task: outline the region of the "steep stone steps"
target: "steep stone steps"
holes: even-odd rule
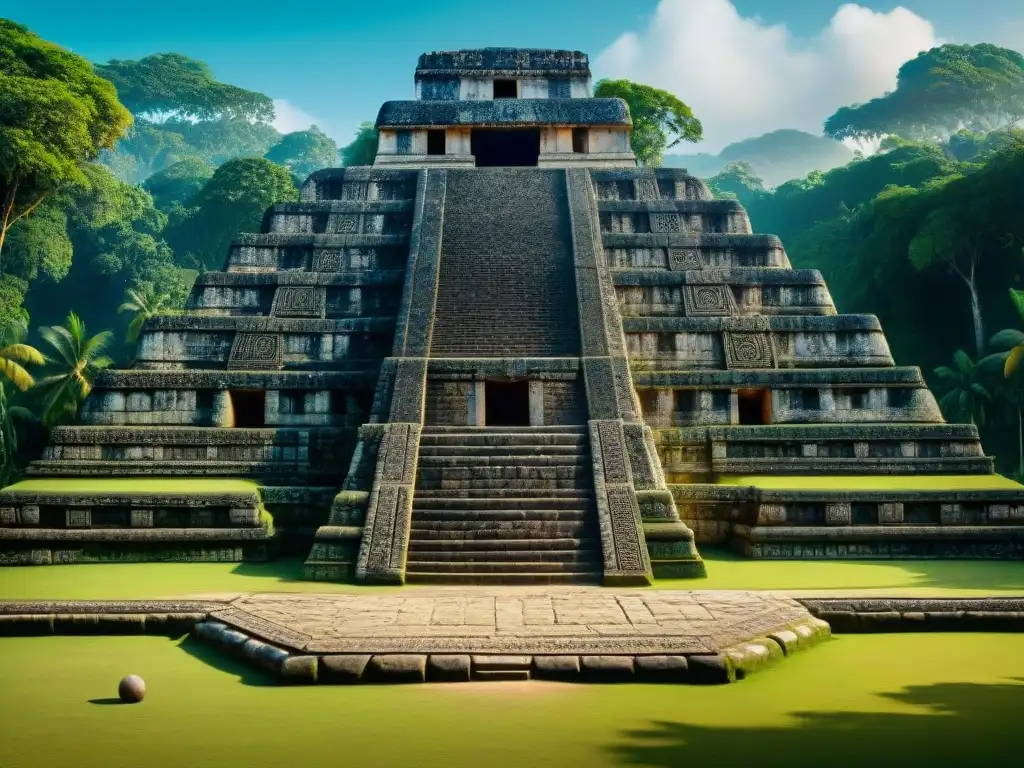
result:
[[[592,487],[592,469],[586,430],[579,426],[564,428],[444,428],[426,427],[422,436],[407,563],[407,580],[414,582],[483,583],[536,583],[598,581],[601,570],[601,548]]]

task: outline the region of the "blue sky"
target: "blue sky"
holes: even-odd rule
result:
[[[214,0],[189,0],[153,5],[135,0],[106,0],[99,15],[94,4],[61,0],[0,0],[0,16],[12,19],[96,62],[174,50],[208,62],[220,79],[288,101],[284,106],[300,124],[308,114],[337,139],[346,140],[360,121],[373,119],[382,100],[412,97],[412,73],[418,54],[427,50],[501,45],[582,49],[590,54],[599,75],[629,76],[671,89],[693,105],[707,125],[707,149],[716,149],[727,141],[781,127],[810,128],[846,100],[872,96],[892,85],[899,62],[930,41],[995,42],[1024,50],[1024,2],[1017,0],[906,0],[900,4],[909,14],[891,14],[898,4],[862,0],[863,15],[847,14],[837,23],[838,0],[664,0],[607,0],[442,0],[314,3]],[[728,103],[743,95],[742,82],[757,83],[758,93],[798,80],[802,72],[805,82],[761,112],[739,113]],[[720,85],[706,65],[735,64],[733,77]],[[847,90],[813,79],[812,70],[852,83]],[[765,71],[772,72],[778,59],[779,84],[761,82]],[[763,49],[762,60],[742,63],[746,52]],[[729,26],[736,28],[718,41],[708,31]],[[861,30],[860,18],[884,31]],[[681,58],[683,49],[694,51],[694,58]],[[865,49],[878,44],[878,56]]]

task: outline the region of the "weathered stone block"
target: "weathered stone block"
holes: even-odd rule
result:
[[[68,528],[87,528],[91,527],[91,509],[83,507],[68,507],[66,511],[66,524]]]
[[[966,517],[962,504],[942,504],[940,507],[940,525],[961,525],[965,523]]]
[[[623,682],[633,680],[634,674],[633,657],[622,655],[596,655],[581,657],[581,665],[582,675],[584,679],[602,682]]]
[[[337,684],[352,684],[360,682],[370,660],[371,655],[353,654],[329,655],[320,657],[318,668],[318,678],[320,683]]]
[[[768,638],[779,644],[786,656],[790,655],[794,652],[802,647],[800,636],[792,630],[784,629],[769,634]]]
[[[154,519],[154,513],[152,509],[137,509],[133,508],[131,511],[131,526],[134,528],[149,528],[153,527]]]
[[[395,683],[404,682],[425,682],[426,676],[427,654],[385,654],[372,656],[366,668],[365,675],[367,680]]]
[[[445,654],[433,654],[428,656],[426,674],[428,681],[447,682],[465,682],[471,679],[471,661],[469,655]]]
[[[311,684],[317,682],[318,672],[318,658],[314,656],[290,656],[283,661],[280,670],[280,677],[284,683]]]
[[[904,505],[901,503],[882,503],[878,505],[878,518],[879,524],[887,525],[895,525],[902,524],[904,520]]]
[[[849,526],[852,522],[852,505],[849,503],[833,503],[825,505],[825,519],[826,525],[837,526]]]
[[[533,676],[539,679],[564,680],[576,680],[580,675],[580,660],[578,656],[555,655],[551,656],[533,656]]]
[[[689,681],[689,667],[685,656],[677,655],[660,655],[658,656],[637,656],[634,661],[635,673],[637,680],[648,682],[668,682],[675,683]]]
[[[727,656],[720,654],[710,654],[706,655],[691,655],[687,657],[690,683],[699,684],[722,684],[734,682],[736,678],[736,673],[731,660]]]

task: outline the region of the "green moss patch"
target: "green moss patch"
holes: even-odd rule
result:
[[[755,475],[721,475],[717,481],[717,485],[740,486],[751,486],[765,490],[779,490],[866,491],[936,491],[959,490],[975,491],[996,490],[1024,491],[1023,486],[999,474],[983,475],[862,475],[850,476],[830,474],[819,476]]]

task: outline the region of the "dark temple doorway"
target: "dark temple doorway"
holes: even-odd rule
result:
[[[761,389],[740,389],[738,395],[739,425],[766,425],[771,423],[771,399],[769,390]]]
[[[489,381],[485,382],[485,426],[530,426],[529,399],[529,383],[525,380],[508,382]]]
[[[513,166],[520,167],[537,166],[540,152],[540,128],[518,129],[475,129],[471,132],[471,152],[475,158],[477,167],[490,167]]]
[[[261,390],[231,390],[229,394],[234,418],[234,426],[238,428],[262,428],[266,425],[265,412],[265,392]]]

